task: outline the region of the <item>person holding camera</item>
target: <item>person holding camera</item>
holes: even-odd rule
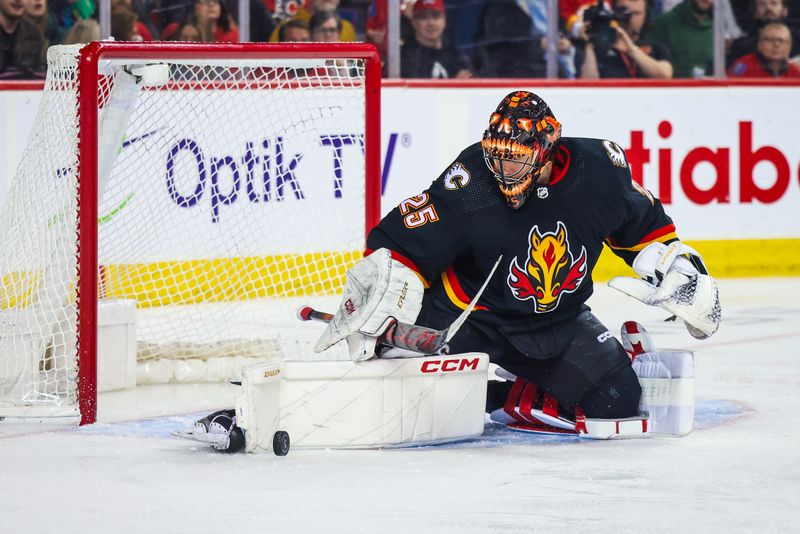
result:
[[[647,0],[613,0],[613,11],[608,11],[601,2],[584,11],[584,23],[580,30],[580,36],[585,43],[583,63],[580,72],[580,77],[584,79],[611,78],[652,78],[661,79],[672,78],[673,70],[668,49],[662,45],[650,41],[646,36],[647,10]]]

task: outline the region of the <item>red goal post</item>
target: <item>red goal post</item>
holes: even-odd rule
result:
[[[180,348],[179,360],[190,349],[239,358],[243,354],[300,350],[285,315],[296,299],[336,294],[344,271],[363,250],[366,233],[380,218],[380,56],[373,45],[349,43],[93,43],[79,49],[73,80],[65,68],[51,64],[44,100],[49,92],[75,102],[77,118],[64,123],[78,128],[74,172],[61,155],[39,165],[44,149],[27,147],[15,182],[53,174],[66,181],[74,176],[77,193],[65,211],[43,209],[43,242],[52,244],[54,231],[74,208],[78,214],[73,226],[65,222],[59,236],[57,265],[50,259],[2,258],[9,251],[0,248],[0,282],[24,280],[17,296],[0,301],[0,314],[27,313],[35,324],[3,347],[0,337],[0,414],[46,416],[50,401],[62,416],[73,403],[82,424],[94,423],[97,415],[99,302],[107,298],[135,304],[138,357],[150,358],[163,347]],[[53,145],[71,131],[48,125],[38,137]],[[43,336],[23,344],[40,348],[47,356],[20,352],[20,337]],[[250,332],[276,321],[266,340]],[[12,194],[22,206],[8,220],[22,219],[28,201]],[[36,124],[59,106],[43,102]],[[145,88],[118,89],[124,76]],[[154,189],[160,191],[160,200],[150,201]],[[212,356],[202,352],[200,362],[209,362]],[[167,209],[158,208],[167,196]],[[70,363],[72,349],[78,365]]]

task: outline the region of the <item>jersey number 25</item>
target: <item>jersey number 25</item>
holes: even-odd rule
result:
[[[403,200],[399,205],[400,214],[404,215],[403,220],[404,224],[407,228],[411,229],[423,226],[429,222],[437,222],[439,218],[435,208],[432,204],[428,205],[430,198],[428,192]]]

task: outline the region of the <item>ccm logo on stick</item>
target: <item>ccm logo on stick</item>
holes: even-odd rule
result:
[[[447,372],[462,371],[468,369],[477,370],[479,361],[479,358],[470,359],[464,358],[459,359],[435,360],[427,360],[423,362],[420,369],[422,373]]]

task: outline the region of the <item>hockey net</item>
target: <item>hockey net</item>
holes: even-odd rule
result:
[[[224,380],[245,362],[272,357],[299,358],[308,353],[319,332],[296,320],[293,311],[302,303],[324,306],[336,301],[345,270],[362,256],[366,230],[378,218],[377,104],[381,69],[373,48],[362,45],[137,45],[122,43],[94,43],[86,47],[52,47],[48,53],[48,75],[37,118],[0,217],[0,415],[58,416],[80,414],[84,423],[93,421],[98,359],[97,332],[116,315],[134,315],[138,381]]]

